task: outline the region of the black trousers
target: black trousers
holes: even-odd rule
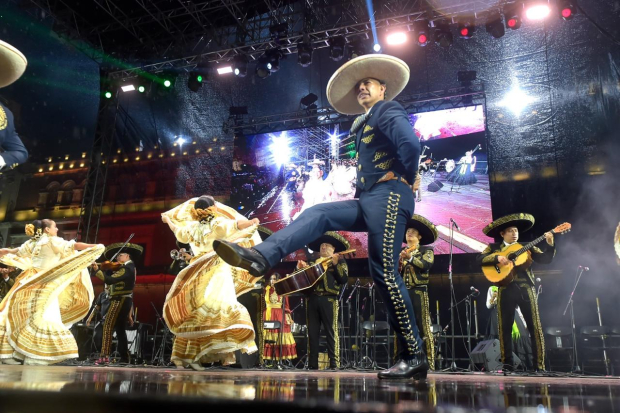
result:
[[[417,287],[412,287],[409,291],[416,316],[417,327],[421,334],[424,342],[424,346],[428,361],[431,370],[435,370],[435,348],[434,337],[432,333],[430,311],[429,305],[428,290],[427,286],[421,286]]]
[[[502,359],[503,364],[514,365],[513,356],[512,328],[515,318],[516,307],[519,306],[525,320],[530,335],[534,367],[543,370],[545,366],[544,354],[545,354],[543,331],[541,325],[536,292],[534,287],[528,283],[520,282],[512,282],[508,286],[498,288],[498,313],[500,344]]]
[[[340,355],[338,329],[338,297],[334,296],[322,296],[312,295],[307,298],[306,312],[308,335],[308,349],[309,359],[308,366],[312,369],[318,369],[318,364],[320,333],[320,327],[323,325],[326,337],[328,354],[330,362],[330,368],[338,368],[340,365]]]
[[[375,184],[370,191],[363,191],[359,199],[319,204],[307,209],[294,221],[288,226],[272,235],[265,241],[255,247],[268,261],[273,267],[285,256],[318,238],[326,231],[339,231],[368,232],[369,269],[377,290],[385,304],[389,322],[397,337],[400,358],[408,360],[414,357],[421,347],[422,343],[416,323],[416,318],[410,297],[398,268],[399,255],[403,241],[406,224],[413,214],[415,205],[412,188],[397,180]]]
[[[116,332],[118,343],[117,349],[120,355],[121,362],[129,362],[128,342],[126,332],[126,323],[132,307],[132,297],[112,297],[110,300],[110,306],[103,324],[103,333],[101,353],[101,357],[109,357],[111,353],[112,341],[113,332]]]

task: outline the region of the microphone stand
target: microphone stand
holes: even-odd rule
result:
[[[584,271],[584,268],[580,266],[578,269],[578,273],[574,287],[570,294],[568,302],[563,314],[564,317],[570,306],[571,326],[572,331],[573,351],[573,362],[572,373],[581,373],[581,371],[578,360],[578,356],[576,336],[576,332],[574,312],[573,305],[573,297],[581,277]]]
[[[344,295],[346,290],[346,285],[341,289],[340,295],[338,299],[340,311],[340,325],[338,328],[341,333],[339,338],[341,342],[340,350],[341,362],[339,367],[342,369],[350,367],[349,366],[348,349],[345,331],[344,316],[344,307],[343,303],[344,299]],[[335,315],[336,319],[339,315]]]
[[[452,338],[451,343],[451,365],[447,370],[454,372],[457,371],[457,368],[455,360],[455,344],[454,313],[454,306],[455,308],[454,300],[455,292],[454,294],[453,275],[452,267],[453,257],[453,237],[454,223],[452,219],[450,222],[449,263],[449,267],[448,269],[449,273],[450,295],[450,318],[451,334]]]

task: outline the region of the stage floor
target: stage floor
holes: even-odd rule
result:
[[[211,407],[221,411],[225,408],[234,411],[306,411],[477,411],[498,412],[515,406],[515,411],[612,412],[620,409],[620,378],[574,377],[509,376],[474,373],[432,373],[425,382],[378,380],[375,372],[323,372],[225,369],[221,368],[198,372],[171,368],[133,367],[12,366],[2,365],[0,369],[0,411],[15,412],[120,412],[167,411],[171,412],[206,411]]]

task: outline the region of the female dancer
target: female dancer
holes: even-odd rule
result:
[[[87,314],[94,296],[92,284],[86,267],[103,253],[104,246],[65,240],[57,236],[58,228],[53,220],[43,219],[26,225],[26,234],[32,237],[18,248],[10,249],[0,249],[0,256],[4,263],[16,266],[24,270],[17,278],[14,285],[0,305],[0,361],[6,364],[32,364],[47,365],[78,357],[78,347],[69,327]]]
[[[239,350],[249,353],[257,351],[253,326],[247,309],[236,300],[238,296],[253,289],[258,278],[250,276],[247,271],[229,266],[214,253],[211,245],[215,239],[225,239],[246,246],[252,246],[261,242],[257,231],[258,219],[248,220],[233,209],[216,202],[210,195],[190,200],[163,214],[162,219],[171,229],[179,242],[189,244],[194,256],[189,265],[178,274],[166,298],[164,305],[164,318],[171,331],[176,335],[171,360],[179,367],[190,367],[196,370],[203,370],[201,363],[220,362],[224,365],[235,363],[234,351]]]

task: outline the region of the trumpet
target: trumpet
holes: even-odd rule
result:
[[[175,249],[170,251],[170,257],[174,260],[180,260],[184,261],[187,259],[183,256],[186,254],[192,255],[191,252],[186,251],[183,247],[182,249],[178,250]]]

